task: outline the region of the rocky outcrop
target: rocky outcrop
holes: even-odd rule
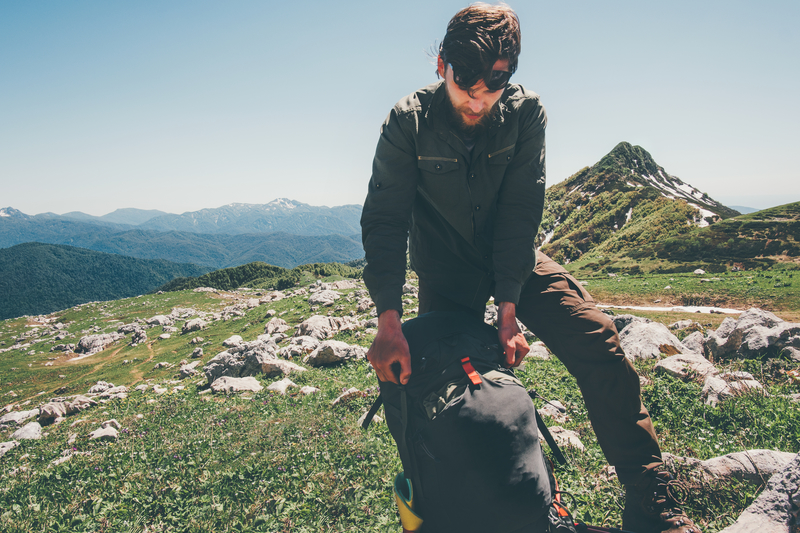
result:
[[[331,290],[320,290],[320,291],[313,293],[309,296],[308,301],[309,305],[331,306],[334,302],[340,298],[340,294],[338,292]]]
[[[347,330],[353,330],[358,328],[358,323],[350,317],[342,317],[314,315],[298,325],[296,336],[309,336],[321,340],[328,338],[340,331]]]
[[[719,533],[788,533],[796,530],[800,505],[800,453],[782,470],[771,477],[764,490],[759,496],[740,516],[734,524],[724,529]]]
[[[750,309],[740,315],[738,319],[726,318],[717,330],[709,333],[705,345],[710,357],[715,360],[725,357],[747,357],[767,351],[775,351],[786,350],[795,360],[800,360],[800,323],[788,323],[769,312],[758,309]]]
[[[224,376],[215,380],[211,385],[211,390],[216,393],[222,392],[227,393],[235,393],[248,391],[253,392],[258,392],[263,390],[263,386],[259,383],[257,379],[251,376],[238,378],[236,377]]]
[[[314,351],[304,357],[303,362],[315,367],[324,366],[328,366],[341,363],[350,360],[365,358],[367,350],[363,347],[356,345],[350,345],[342,341],[330,340],[325,340]]]
[[[633,321],[619,333],[622,348],[630,360],[658,358],[663,354],[668,356],[683,353],[688,351],[678,338],[673,335],[665,325],[655,322],[649,322]]]
[[[82,337],[76,345],[75,352],[80,354],[91,355],[95,354],[103,350],[107,345],[111,344],[124,337],[124,334],[118,333],[110,333],[106,334],[90,335]]]
[[[745,451],[733,453],[703,461],[694,458],[677,456],[664,452],[662,456],[666,466],[672,471],[679,465],[693,469],[701,473],[707,481],[712,481],[716,478],[732,478],[756,484],[766,483],[772,475],[783,470],[794,458],[796,454],[787,452],[759,449],[753,449]]]
[[[305,369],[293,363],[277,358],[277,346],[272,340],[256,340],[248,342],[242,342],[215,356],[204,365],[204,372],[210,385],[221,376],[238,377],[254,376],[262,373],[267,376],[284,375],[294,372],[301,372]]]

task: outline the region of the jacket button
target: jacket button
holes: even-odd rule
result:
[[[375,184],[376,189],[380,188],[381,187],[381,183],[379,182]]]
[[[510,161],[511,157],[511,155],[508,155],[507,157],[507,161]]]
[[[483,258],[484,260],[488,260],[489,258],[489,256],[488,255],[484,255]]]
[[[441,164],[436,164],[435,167],[436,171],[441,170]]]
[[[473,179],[477,176],[473,173],[471,175],[470,173],[470,178]]]
[[[480,209],[480,205],[476,205],[475,207],[475,211],[479,211]]]

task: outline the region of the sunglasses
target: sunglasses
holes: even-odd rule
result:
[[[483,80],[488,90],[492,92],[504,89],[507,85],[512,75],[511,71],[492,70],[488,78],[485,77],[485,71],[476,71],[460,68],[457,71],[452,64],[448,64],[453,72],[453,79],[458,86],[463,89],[469,89],[482,80]]]

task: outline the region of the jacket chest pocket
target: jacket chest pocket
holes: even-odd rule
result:
[[[514,157],[514,153],[515,144],[510,145],[488,154],[487,159],[487,169],[493,185],[495,189],[499,188],[505,174],[507,167]]]
[[[418,156],[418,168],[425,174],[436,176],[439,175],[444,175],[459,169],[459,162],[457,158],[448,158],[429,156]]]

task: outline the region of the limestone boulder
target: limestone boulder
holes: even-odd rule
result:
[[[11,439],[14,440],[38,440],[42,438],[42,426],[38,422],[34,421],[27,424],[13,433],[12,432]]]
[[[120,333],[108,333],[106,334],[90,335],[82,337],[76,345],[75,352],[80,354],[93,355],[103,350],[107,346],[115,342],[120,339],[124,338],[124,334]]]
[[[0,426],[7,425],[19,425],[23,422],[31,418],[38,417],[40,411],[37,407],[36,409],[21,411],[14,411],[4,414],[0,419]]]
[[[17,440],[12,440],[0,443],[0,457],[6,454],[6,453],[20,444]]]
[[[195,318],[187,321],[184,323],[181,329],[181,333],[185,334],[201,330],[207,326],[207,323],[203,320],[199,318]]]
[[[216,393],[224,392],[229,394],[248,391],[253,392],[260,392],[263,388],[256,378],[251,376],[243,377],[237,377],[223,376],[216,379],[211,385],[211,390]]]
[[[309,336],[300,336],[298,337],[294,337],[290,340],[288,345],[280,348],[278,352],[279,357],[286,359],[300,358],[301,359],[315,350],[319,346],[320,342],[317,338]]]
[[[283,333],[292,328],[282,319],[277,317],[273,317],[266,325],[264,331],[267,335],[272,335],[276,333]]]
[[[175,320],[174,317],[166,315],[156,315],[144,321],[150,326],[168,326],[173,325]]]
[[[646,323],[650,323],[653,321],[646,318],[633,315],[629,314],[623,314],[619,315],[615,315],[611,317],[618,332],[622,332],[625,328],[634,323],[639,324]]]
[[[254,376],[263,372],[266,364],[270,364],[277,359],[277,345],[271,341],[256,340],[248,342],[242,342],[218,354],[204,364],[203,370],[210,385],[221,376],[237,377]]]
[[[297,327],[296,336],[309,336],[321,340],[331,337],[339,331],[357,329],[359,324],[351,317],[343,317],[315,315],[300,323]]]
[[[715,358],[728,357],[747,357],[770,351],[786,350],[793,355],[795,350],[800,351],[800,323],[791,323],[784,321],[772,313],[760,309],[752,308],[741,314],[738,319],[726,318],[717,330],[709,333],[706,343],[706,347],[711,357]]]
[[[297,385],[288,378],[284,378],[271,384],[267,388],[267,390],[279,393],[279,394],[284,395],[286,394],[289,388],[297,387]]]
[[[330,340],[325,340],[311,353],[304,357],[303,363],[316,367],[332,365],[355,359],[362,359],[366,357],[367,350],[363,347],[356,345],[350,345],[342,341]]]
[[[330,306],[334,304],[334,302],[340,298],[340,294],[338,292],[331,290],[321,290],[311,294],[308,299],[309,305]]]
[[[706,376],[719,374],[716,367],[701,355],[692,352],[684,354],[679,354],[671,356],[659,361],[655,366],[656,371],[662,372],[684,380],[699,377],[705,379]]]
[[[626,355],[630,360],[660,358],[662,354],[668,356],[688,352],[686,348],[676,336],[671,333],[667,327],[660,323],[633,321],[619,333],[621,345]]]
[[[764,490],[759,496],[740,516],[734,524],[723,529],[719,533],[788,533],[797,522],[798,509],[800,506],[800,455],[796,455],[786,467],[771,477]]]

